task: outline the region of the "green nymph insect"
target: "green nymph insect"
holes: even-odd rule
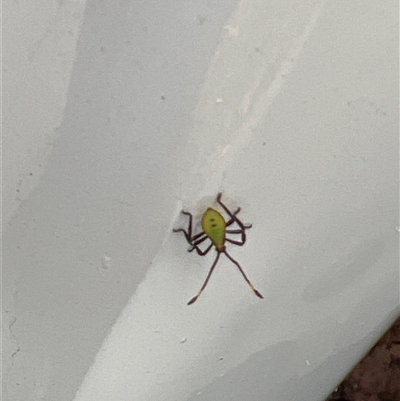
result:
[[[230,256],[226,250],[226,242],[241,246],[245,245],[246,239],[246,229],[250,229],[252,225],[245,225],[236,217],[242,208],[238,207],[236,211],[232,213],[221,201],[222,193],[219,193],[216,200],[230,218],[227,222],[222,215],[216,209],[208,208],[202,216],[201,224],[203,231],[197,234],[193,235],[193,215],[185,211],[180,212],[185,215],[189,216],[189,223],[187,232],[182,228],[172,230],[175,232],[183,232],[187,241],[192,246],[188,249],[188,253],[196,250],[199,255],[203,256],[207,254],[214,245],[217,255],[211,267],[204,283],[199,291],[188,303],[189,306],[196,301],[205,288],[222,253],[237,266],[246,281],[254,292],[259,298],[263,298],[262,294],[257,290],[248,278],[239,263]],[[212,242],[204,251],[198,246],[208,239]],[[226,237],[226,234],[240,234],[240,240],[234,240]],[[226,228],[236,223],[239,229],[228,229]]]

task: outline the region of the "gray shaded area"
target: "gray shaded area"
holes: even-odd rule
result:
[[[332,321],[331,327],[318,329],[297,341],[283,341],[253,355],[242,364],[226,373],[223,377],[216,379],[209,385],[194,393],[186,399],[190,401],[204,401],[212,399],[217,399],[221,401],[232,401],[283,400],[294,400],[298,401],[323,400],[331,393],[338,384],[338,378],[343,379],[353,367],[355,361],[359,357],[360,349],[367,350],[374,344],[381,334],[381,328],[365,327],[365,319],[369,317],[363,312],[365,305],[361,305],[359,318],[344,326]],[[316,366],[312,366],[314,361],[306,359],[315,346],[324,341],[324,335],[328,338],[330,329],[342,332],[340,340],[335,344],[333,352],[329,358]],[[370,333],[362,340],[353,345],[352,341],[354,332],[360,332],[360,330],[370,329]],[[400,312],[398,306],[385,319],[384,325],[388,327]],[[374,302],[372,296],[369,301],[371,308]],[[347,348],[343,348],[344,343],[351,343]],[[386,310],[386,304],[381,311]]]

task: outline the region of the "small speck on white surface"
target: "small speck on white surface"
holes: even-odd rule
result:
[[[103,269],[109,269],[111,266],[111,258],[106,254],[104,254],[102,258],[102,265]]]
[[[223,103],[223,99],[221,98],[217,98],[216,101],[216,103]]]
[[[187,338],[185,337],[184,337],[180,339],[180,343],[186,343],[187,342]]]
[[[224,26],[224,29],[228,31],[228,37],[234,37],[238,36],[239,32],[239,27],[237,26],[228,25]]]
[[[305,361],[305,362],[308,367],[310,365],[310,361],[308,360]]]

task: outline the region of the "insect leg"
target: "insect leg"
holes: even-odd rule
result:
[[[226,233],[231,234],[241,234],[241,241],[237,242],[230,240],[226,238],[226,240],[233,243],[237,245],[242,245],[245,243],[246,239],[245,229],[249,229],[253,226],[251,224],[247,225],[241,224],[241,223],[237,218],[233,218],[228,221],[227,226],[231,225],[236,222],[241,228],[239,229],[226,230]],[[234,215],[235,216],[236,212]]]
[[[188,215],[189,217],[188,231],[187,231],[182,228],[177,229],[173,229],[173,232],[183,232],[187,241],[190,243],[191,243],[192,235],[192,224],[193,216],[192,214],[188,212],[182,211],[181,213],[185,215]]]
[[[182,228],[177,229],[173,229],[173,232],[183,232],[187,241],[190,245],[193,245],[193,241],[194,241],[199,238],[205,233],[201,232],[195,235],[193,235],[193,216],[192,214],[188,212],[182,211],[181,213],[189,216],[189,220],[188,229],[187,231]]]
[[[241,239],[240,241],[236,240],[233,240],[229,238],[225,237],[225,240],[233,244],[241,246],[244,245],[246,239],[244,235],[244,232],[242,229],[238,230],[227,230],[226,233],[231,234],[241,234]],[[244,236],[244,239],[243,237]]]
[[[193,245],[191,249],[189,249],[189,252],[191,252],[195,249],[200,256],[203,256],[207,254],[211,249],[213,245],[213,243],[211,243],[205,251],[202,251],[197,245]]]
[[[235,215],[241,210],[240,207],[233,213],[228,209],[226,205],[223,204],[221,200],[222,194],[223,193],[219,193],[217,196],[217,201],[220,205],[231,218],[236,219]]]
[[[231,225],[235,222],[235,218],[233,217],[226,223],[226,226],[230,226]],[[239,206],[238,208],[233,214],[232,212],[233,216],[236,216],[240,211],[241,209]]]
[[[225,240],[233,244],[241,246],[244,245],[245,241],[245,239],[243,242],[243,237],[241,241],[238,241],[227,238],[225,238]],[[243,232],[242,231],[238,232],[243,234]]]
[[[220,256],[220,252],[218,252],[216,257],[211,267],[204,283],[199,291],[196,296],[191,299],[188,303],[188,305],[190,305],[194,303],[201,294],[205,288],[217,263]]]
[[[257,290],[248,278],[238,262],[229,255],[225,250],[224,252],[227,257],[236,265],[242,274],[244,278],[249,285],[257,296],[260,298],[263,298],[262,294]]]
[[[246,239],[246,237],[245,230],[250,228],[253,226],[243,224],[236,216],[236,214],[240,211],[240,207],[233,213],[228,209],[226,205],[223,204],[221,200],[222,194],[223,193],[219,193],[217,197],[217,201],[220,205],[230,217],[231,219],[228,221],[227,226],[232,224],[235,222],[237,223],[242,231],[241,234],[241,239],[243,244],[245,243]]]
[[[203,231],[193,236],[191,239],[192,242],[195,241],[201,237],[201,236],[206,235]]]
[[[179,229],[173,229],[173,232],[183,232],[188,243],[190,243],[190,238],[189,234],[183,229],[181,228]]]
[[[227,241],[237,245],[243,245],[246,241],[246,237],[245,228],[244,226],[239,229],[241,230],[231,230],[230,234],[231,233],[236,233],[241,234],[241,238],[240,242],[238,241],[231,240],[227,238],[226,239]],[[239,225],[239,227],[242,223],[238,221],[237,222]],[[227,232],[229,232],[228,230]]]
[[[205,233],[200,233],[205,236],[202,239],[200,235],[199,237],[195,242],[194,240],[191,244],[192,246],[193,247],[189,248],[189,252],[193,251],[198,245],[205,241],[208,237]]]

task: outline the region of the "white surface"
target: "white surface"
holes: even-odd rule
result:
[[[181,0],[164,6],[157,2],[134,5],[88,2],[62,122],[51,159],[38,186],[20,206],[4,235],[4,265],[6,337],[12,340],[6,350],[5,375],[7,400],[71,400],[80,386],[76,400],[189,400],[193,399],[244,400],[321,400],[398,313],[398,247],[397,150],[398,112],[396,3],[304,1],[193,3]],[[186,223],[178,214],[182,206],[200,216],[221,189],[229,207],[242,206],[241,219],[253,223],[246,246],[230,248],[266,299],[258,301],[232,265],[223,258],[202,297],[191,308],[185,305],[202,283],[213,258],[186,253],[187,243],[170,229]]]
[[[2,17],[3,31],[2,51],[3,59],[2,93],[3,99],[2,144],[4,149],[2,161],[2,188],[3,192],[2,221],[7,224],[22,201],[28,199],[30,193],[38,184],[45,169],[56,136],[57,128],[61,123],[66,103],[72,65],[75,57],[76,44],[84,8],[85,1],[67,1],[47,0],[45,8],[41,0],[19,1],[2,1],[3,13]]]

